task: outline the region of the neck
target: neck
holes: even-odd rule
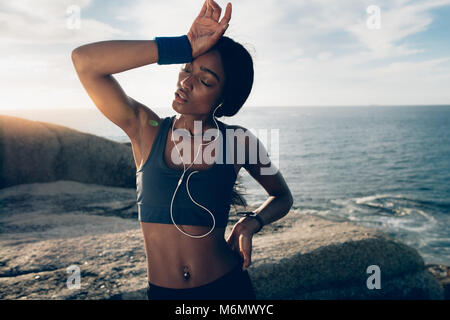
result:
[[[216,128],[216,125],[211,115],[188,115],[182,114],[175,117],[175,121],[174,128],[177,129],[183,128],[189,131],[191,135],[196,135],[203,134],[207,130],[211,128]],[[198,130],[201,129],[201,132],[195,131],[195,121],[201,121],[201,128],[196,129]],[[196,125],[199,126],[199,124]]]

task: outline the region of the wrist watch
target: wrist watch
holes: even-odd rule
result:
[[[264,225],[264,222],[260,216],[256,213],[252,211],[240,211],[236,213],[237,215],[244,216],[252,218],[254,218],[259,221],[260,226],[258,230],[254,232],[256,233],[260,231]]]

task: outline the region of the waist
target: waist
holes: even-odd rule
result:
[[[187,288],[199,286],[215,280],[228,271],[240,263],[240,256],[229,247],[224,238],[225,228],[216,228],[209,234],[202,238],[190,238],[183,234],[173,226],[169,225],[149,223],[141,223],[141,227],[144,237],[148,268],[148,279],[151,283],[162,287],[171,288]],[[202,234],[206,233],[208,228],[192,226],[183,226],[184,231],[190,234]],[[186,280],[183,276],[186,267],[190,275],[189,280]]]

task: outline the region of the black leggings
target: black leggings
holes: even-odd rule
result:
[[[247,270],[243,271],[241,270],[242,264],[238,264],[234,269],[216,280],[207,284],[191,288],[185,288],[177,289],[158,286],[148,282],[147,294],[148,300],[255,300],[256,298],[254,290]]]

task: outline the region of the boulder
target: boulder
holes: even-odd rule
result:
[[[0,115],[0,188],[26,183],[41,182],[48,182],[60,180],[68,180],[112,186],[135,188],[136,168],[131,149],[129,145],[120,143],[55,124],[29,120],[17,117],[5,115]]]
[[[365,228],[346,222],[334,222],[307,215],[297,215],[297,218],[289,229],[254,239],[254,261],[250,275],[260,299],[443,299],[442,287],[425,268],[423,259],[416,250],[375,230]],[[379,268],[380,289],[366,285],[373,272],[369,266],[375,266]]]

